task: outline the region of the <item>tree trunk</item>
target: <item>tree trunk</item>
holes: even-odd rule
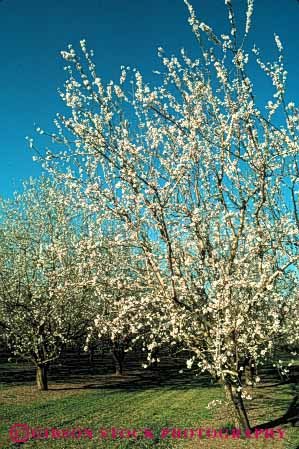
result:
[[[255,371],[255,363],[254,359],[250,357],[251,358],[246,359],[245,370],[244,368],[245,374],[245,381],[246,385],[253,385],[254,381]]]
[[[156,348],[152,351],[152,358],[154,358],[154,361],[150,363],[149,368],[149,369],[154,370],[156,370],[158,368],[158,364],[157,360],[156,360],[159,354],[159,350],[160,349]]]
[[[47,364],[43,364],[41,365],[37,365],[36,368],[36,383],[38,390],[43,391],[44,391],[48,390],[48,371],[49,365]]]
[[[233,407],[238,423],[243,431],[247,430],[251,430],[251,428],[246,410],[241,394],[241,392],[236,391],[235,387],[234,387],[229,383],[228,382],[225,386],[226,394]]]
[[[115,363],[115,375],[122,375],[123,373],[123,367],[125,355],[124,348],[120,346],[119,348],[113,348],[112,352]]]
[[[95,352],[94,348],[91,347],[89,350],[88,357],[88,361],[89,365],[94,366],[94,352]]]

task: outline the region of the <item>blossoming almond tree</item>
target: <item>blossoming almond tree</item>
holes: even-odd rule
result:
[[[87,50],[85,41],[81,41],[83,60],[71,45],[61,54],[67,62],[68,79],[61,96],[71,113],[67,116],[60,115],[56,122],[58,133],[52,135],[53,147],[43,159],[44,166],[72,188],[82,203],[94,213],[104,213],[107,219],[117,221],[125,227],[126,240],[138,251],[138,257],[150,272],[148,292],[134,305],[132,319],[151,320],[153,331],[149,351],[156,346],[156,337],[174,344],[178,342],[194,354],[188,365],[193,363],[222,382],[233,405],[240,424],[244,427],[251,428],[243,401],[246,395],[240,374],[249,357],[259,364],[272,353],[273,344],[279,338],[298,340],[298,327],[295,322],[282,325],[283,311],[293,309],[295,302],[294,289],[296,282],[285,287],[285,280],[298,278],[298,181],[299,177],[298,144],[299,108],[285,100],[286,73],[284,69],[281,41],[275,36],[279,59],[273,63],[263,63],[255,46],[250,54],[244,51],[253,11],[253,0],[249,0],[244,33],[237,30],[233,7],[230,0],[225,0],[231,29],[230,35],[217,36],[211,28],[197,19],[193,7],[185,0],[189,13],[189,21],[198,43],[200,57],[192,60],[183,49],[180,56],[167,56],[163,49],[158,48],[163,68],[158,74],[162,82],[155,88],[144,82],[140,71],[122,68],[119,84],[111,82],[105,87],[96,72],[92,51]],[[273,99],[259,109],[256,103],[256,90],[247,70],[250,57],[255,59],[264,75],[271,81],[274,91]]]
[[[84,271],[84,244],[81,232],[83,224],[66,191],[61,189],[53,182],[44,178],[24,184],[24,192],[16,195],[13,200],[1,201],[0,294],[0,312],[2,328],[6,339],[13,353],[31,361],[36,367],[36,379],[38,390],[48,390],[48,370],[50,363],[59,356],[63,345],[86,333],[94,312],[90,306],[92,297],[90,293],[91,286]]]
[[[147,313],[142,316],[140,315],[141,307],[145,298],[149,299],[155,289],[155,280],[152,276],[152,271],[148,268],[139,248],[133,242],[128,240],[125,227],[121,223],[117,224],[111,216],[109,221],[98,220],[94,218],[94,233],[88,237],[91,239],[100,232],[104,233],[105,237],[101,241],[100,245],[94,246],[94,250],[88,253],[88,261],[93,274],[95,295],[98,299],[94,301],[94,323],[90,326],[85,348],[87,351],[90,345],[103,342],[106,349],[111,350],[115,362],[116,374],[121,376],[124,367],[125,353],[142,344],[144,350],[151,344],[154,337],[153,333],[160,319],[154,311],[150,314],[151,304],[147,302]],[[155,326],[148,318],[149,313],[156,321]]]

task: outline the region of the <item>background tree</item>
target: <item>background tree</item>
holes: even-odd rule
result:
[[[70,196],[55,183],[42,177],[42,179],[25,183],[23,192],[15,195],[13,200],[1,201],[1,243],[0,262],[1,266],[0,283],[0,311],[2,330],[13,353],[33,362],[36,367],[36,379],[38,390],[48,390],[48,370],[50,363],[58,357],[64,345],[86,331],[94,311],[90,308],[89,287],[83,272],[82,253],[82,218],[74,208]]]
[[[98,300],[94,305],[95,320],[89,329],[89,333],[86,343],[86,350],[97,342],[101,347],[101,342],[105,349],[111,351],[115,364],[115,374],[122,375],[124,367],[125,353],[132,350],[139,338],[141,330],[140,320],[137,324],[132,316],[138,309],[141,299],[149,289],[146,269],[140,260],[137,250],[126,239],[120,226],[113,226],[113,219],[105,227],[105,237],[102,242],[89,257],[89,263],[97,273],[95,287]]]

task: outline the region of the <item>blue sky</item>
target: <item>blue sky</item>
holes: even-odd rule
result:
[[[35,136],[34,124],[39,125],[46,130],[53,131],[53,122],[56,112],[62,111],[63,106],[56,89],[62,86],[65,79],[64,64],[59,54],[70,42],[77,48],[80,39],[86,38],[89,48],[94,49],[98,75],[107,80],[118,78],[120,65],[138,67],[149,81],[153,78],[151,72],[157,68],[158,62],[156,48],[161,45],[170,52],[178,52],[182,46],[196,55],[196,45],[187,21],[187,10],[182,0],[1,0],[0,5],[0,56],[1,60],[0,81],[0,196],[11,196],[13,191],[20,188],[21,180],[40,173],[39,163],[32,161],[32,154],[29,150],[24,136]],[[299,76],[299,32],[299,2],[295,0],[256,0],[251,39],[255,41],[265,56],[271,58],[275,50],[273,32],[279,34],[285,49],[286,68],[289,73],[288,98],[299,102],[298,80]],[[227,32],[227,23],[223,0],[192,0],[200,19],[211,25],[218,33]],[[231,0],[241,20],[244,20],[242,14],[245,10],[246,0]],[[259,94],[263,95],[266,84],[262,80]],[[44,139],[37,137],[37,142],[43,145]]]

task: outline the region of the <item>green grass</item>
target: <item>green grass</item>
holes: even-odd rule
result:
[[[76,388],[65,390],[66,384],[49,391],[40,393],[30,386],[21,386],[5,389],[0,392],[0,410],[1,422],[0,427],[1,443],[0,447],[14,447],[8,437],[8,430],[13,423],[26,423],[30,427],[70,429],[75,428],[91,428],[94,434],[92,440],[32,440],[25,443],[24,448],[73,449],[77,448],[116,449],[125,449],[130,448],[145,449],[154,447],[158,449],[191,448],[196,447],[209,448],[211,443],[213,449],[224,447],[230,448],[237,447],[243,448],[260,447],[295,449],[299,441],[298,429],[287,426],[286,431],[287,438],[283,442],[275,441],[276,446],[270,441],[268,446],[259,446],[260,442],[251,441],[191,440],[175,440],[168,438],[163,440],[159,437],[161,429],[165,427],[192,428],[217,428],[228,427],[229,420],[227,411],[223,409],[212,411],[207,409],[208,403],[215,399],[223,398],[222,390],[218,387],[189,388],[185,390],[165,387],[128,392],[115,389],[90,389]],[[260,389],[258,399],[259,405],[258,409],[251,405],[251,417],[256,424],[279,415],[280,409],[285,411],[284,405],[290,400],[290,393],[287,386],[281,386],[275,393],[275,399],[271,395],[271,388]],[[98,429],[103,428],[109,429],[114,426],[118,428],[137,429],[150,428],[156,438],[152,439],[99,439]],[[268,398],[268,405],[264,400]]]
[[[207,409],[208,403],[223,393],[219,388],[178,390],[174,389],[160,388],[129,392],[107,389],[93,389],[55,390],[36,394],[32,387],[14,387],[3,390],[1,394],[2,404],[0,408],[1,414],[0,434],[6,436],[4,442],[8,444],[8,429],[14,423],[25,423],[32,427],[83,428],[87,427],[94,430],[94,441],[84,440],[84,444],[71,441],[38,441],[26,443],[25,448],[33,447],[62,448],[66,446],[90,448],[95,447],[115,448],[137,447],[133,440],[100,440],[96,431],[100,428],[110,428],[114,426],[118,428],[136,429],[151,428],[156,439],[143,439],[138,441],[138,448],[153,447],[161,448],[169,445],[169,441],[158,441],[160,430],[164,427],[184,427],[200,426],[203,422],[207,425],[213,425],[213,413]]]
[[[50,382],[48,392],[38,392],[30,380],[22,385],[11,378],[12,383],[0,384],[0,448],[17,448],[9,439],[9,428],[15,423],[25,423],[31,428],[56,428],[60,429],[89,428],[94,432],[92,441],[86,438],[79,440],[66,439],[30,440],[21,446],[25,449],[35,448],[40,449],[177,449],[296,449],[299,444],[299,429],[288,425],[281,426],[286,432],[284,440],[269,441],[264,439],[257,440],[185,439],[161,439],[160,434],[162,428],[205,428],[217,429],[233,427],[232,416],[223,403],[215,409],[209,410],[206,406],[215,399],[224,401],[223,390],[219,385],[212,384],[205,378],[198,378],[194,380],[185,375],[171,377],[165,376],[160,382],[133,370],[121,379],[110,375],[92,375],[82,379],[80,372],[77,380],[73,377],[69,379],[69,383],[62,383],[60,379]],[[252,395],[255,399],[247,403],[251,424],[257,425],[282,416],[285,412],[297,388],[295,384],[287,384],[275,385],[272,378],[253,390]],[[147,428],[152,430],[155,439],[135,438],[100,439],[98,431],[100,428],[111,429],[112,427],[137,430]]]

